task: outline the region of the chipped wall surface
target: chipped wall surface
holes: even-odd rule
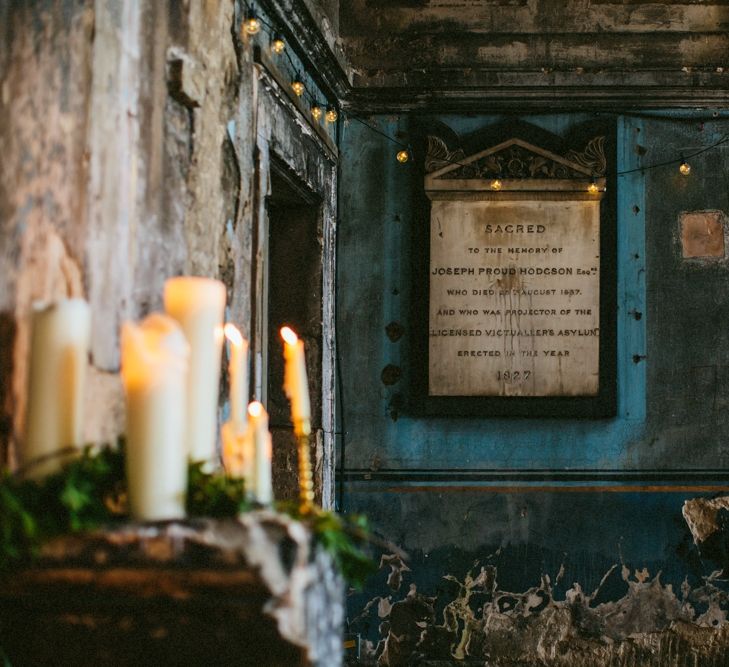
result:
[[[432,487],[403,491],[359,484],[351,490],[350,503],[367,508],[373,521],[405,548],[407,559],[385,551],[379,569],[364,592],[350,595],[348,631],[361,636],[360,659],[350,663],[385,666],[406,665],[561,666],[629,666],[652,667],[691,665],[723,666],[729,661],[729,640],[726,621],[729,604],[726,575],[727,553],[693,540],[687,524],[680,520],[683,494],[672,491],[617,491],[606,485],[602,490],[584,491],[577,488],[517,490],[504,487],[457,489]],[[394,516],[407,517],[407,526],[394,527]],[[726,526],[722,523],[721,538],[726,545]]]
[[[122,322],[162,308],[163,281],[176,274],[201,275],[222,279],[228,291],[228,317],[250,337],[256,316],[255,285],[256,258],[265,252],[269,159],[275,159],[326,203],[318,209],[327,256],[321,307],[325,341],[320,386],[331,395],[333,348],[331,343],[333,242],[335,225],[336,157],[309,126],[276,83],[254,59],[254,40],[239,35],[240,7],[233,0],[119,3],[109,0],[0,2],[4,39],[0,40],[0,150],[3,156],[0,183],[0,267],[4,276],[0,288],[0,403],[3,417],[0,432],[0,455],[12,464],[23,429],[29,313],[33,302],[67,296],[83,296],[91,302],[93,327],[84,437],[91,442],[113,441],[125,428],[119,365],[119,332]],[[327,397],[318,453],[321,475],[331,487],[331,438],[332,400]],[[221,402],[221,419],[228,408]]]

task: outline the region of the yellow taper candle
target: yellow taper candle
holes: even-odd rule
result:
[[[39,461],[28,468],[28,477],[39,478],[57,471],[63,462],[63,458],[55,455],[59,450],[83,446],[83,416],[84,394],[90,339],[91,314],[88,303],[81,299],[67,299],[35,310],[33,314],[29,366],[28,396],[26,420],[26,437],[20,452],[23,466]]]
[[[165,282],[164,301],[166,313],[179,322],[190,347],[189,371],[187,381],[187,404],[184,413],[186,417],[185,434],[188,454],[193,461],[207,461],[211,466],[215,458],[215,449],[220,367],[223,337],[223,322],[226,297],[225,286],[218,280],[199,277],[176,277]]]
[[[281,329],[281,335],[284,341],[284,357],[285,361],[284,384],[284,390],[291,403],[291,416],[295,432],[299,434],[309,434],[311,414],[309,393],[305,361],[304,344],[293,330],[286,326]]]
[[[187,450],[183,439],[186,401],[186,381],[189,347],[182,331],[174,320],[162,314],[156,313],[147,317],[139,326],[128,322],[123,326],[121,339],[122,375],[126,397],[126,466],[130,509],[133,517],[140,520],[163,520],[185,517],[185,497],[187,482]]]

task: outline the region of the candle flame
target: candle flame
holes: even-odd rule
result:
[[[226,323],[224,327],[224,332],[227,339],[234,345],[242,346],[243,342],[243,338],[238,328],[234,325],[230,323]]]
[[[254,401],[249,404],[248,408],[248,412],[251,416],[255,417],[259,417],[263,412],[263,406],[259,401]]]
[[[280,331],[282,337],[287,344],[291,345],[295,345],[298,340],[298,335],[290,328],[284,325]]]

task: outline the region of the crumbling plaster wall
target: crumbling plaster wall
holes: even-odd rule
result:
[[[227,136],[227,120],[239,114],[250,120],[250,110],[239,107],[238,87],[253,71],[245,66],[246,51],[234,47],[234,2],[132,3],[90,1],[1,3],[5,38],[2,42],[2,121],[0,143],[3,156],[0,204],[3,284],[0,307],[4,317],[2,383],[4,412],[3,451],[10,460],[23,425],[29,314],[33,303],[63,296],[83,296],[91,302],[93,317],[86,432],[87,441],[111,440],[122,430],[121,387],[119,377],[119,329],[121,322],[161,307],[162,284],[168,276],[184,273],[222,277],[229,288],[234,318],[244,326],[248,307],[246,292],[231,289],[248,274],[245,225],[239,223],[236,234],[225,236],[226,222],[243,222],[244,210],[235,203],[244,197],[242,172],[250,173],[251,164],[231,165],[236,154],[232,143],[244,143],[251,123],[242,124],[242,136]],[[225,272],[230,255],[239,256],[232,272]]]
[[[79,295],[91,302],[93,326],[85,432],[87,442],[111,441],[123,430],[123,406],[119,367],[119,330],[122,322],[161,308],[163,281],[178,274],[213,276],[224,281],[228,291],[228,317],[249,337],[252,307],[251,275],[257,252],[253,230],[264,219],[270,155],[276,153],[297,178],[318,188],[328,205],[327,247],[332,249],[335,167],[331,155],[324,170],[322,153],[312,136],[270,79],[263,85],[250,39],[239,31],[241,9],[233,0],[214,0],[117,2],[113,0],[35,0],[23,3],[1,0],[0,5],[0,155],[0,395],[0,462],[16,464],[16,446],[23,433],[30,312],[34,302]]]

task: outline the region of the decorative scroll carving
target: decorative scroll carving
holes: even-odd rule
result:
[[[449,165],[461,161],[464,157],[464,153],[462,149],[450,151],[444,141],[437,137],[433,136],[427,136],[427,148],[425,162],[425,169],[428,174]]]
[[[438,178],[445,179],[491,179],[496,178],[519,179],[584,179],[587,171],[595,176],[604,176],[606,169],[606,159],[604,150],[605,136],[594,137],[581,152],[570,150],[563,156],[558,156],[539,149],[532,150],[521,143],[511,143],[494,152],[487,152],[480,157],[467,163],[463,150],[450,151],[444,142],[436,137],[428,136],[425,168],[428,173],[444,169]],[[448,170],[443,168],[450,166],[454,167]]]
[[[605,145],[605,136],[597,136],[590,141],[582,152],[571,150],[564,156],[569,160],[590,169],[595,176],[605,176],[607,164],[604,147]]]

